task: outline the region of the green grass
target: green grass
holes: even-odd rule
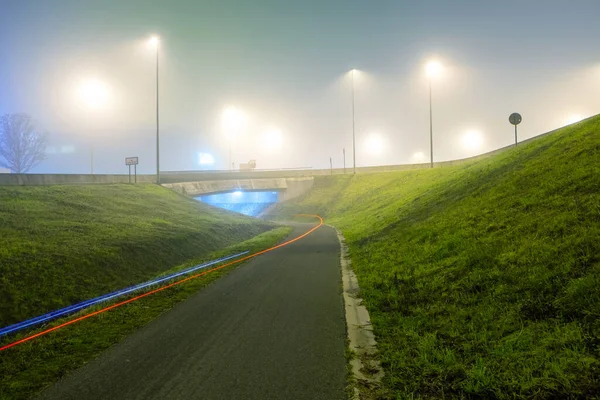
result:
[[[273,224],[213,208],[155,185],[99,185],[91,186],[0,187],[0,326],[5,326],[62,307],[212,259],[246,250],[257,251],[276,243],[289,233],[289,228],[276,228]],[[112,345],[235,267],[231,266],[202,277],[68,327],[0,353],[0,399],[27,398],[73,369],[82,365]],[[0,345],[12,342],[37,331],[28,331],[0,338]],[[66,321],[62,319],[49,324],[38,331]]]
[[[210,273],[206,275],[88,319],[4,351],[0,355],[0,399],[28,399],[48,385],[53,383],[70,371],[78,368],[130,334],[225,274],[236,268],[239,263]],[[184,264],[164,272],[171,272],[200,263],[207,260],[246,250],[255,252],[269,247],[283,239],[292,229],[287,227],[279,227],[257,236],[249,240],[190,261]],[[0,345],[17,340],[34,332],[28,332],[0,340]],[[57,320],[45,328],[55,326],[72,318]],[[103,305],[85,310],[77,315],[81,315],[108,305]]]
[[[98,185],[94,186],[74,186],[0,187],[0,326],[4,326],[120,288],[144,281],[173,267],[252,237],[272,228],[271,224],[218,210],[155,185]]]
[[[281,216],[297,212],[320,213],[328,223],[338,226],[346,236],[363,297],[370,312],[385,373],[383,397],[402,399],[476,398],[499,399],[600,398],[600,116],[557,131],[490,158],[448,168],[350,176],[317,177],[315,187],[307,196],[279,207]]]

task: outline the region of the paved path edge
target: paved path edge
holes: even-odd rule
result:
[[[353,400],[370,399],[374,390],[381,387],[381,383],[384,373],[377,355],[376,341],[373,331],[368,311],[362,303],[357,277],[352,269],[348,246],[342,233],[338,228],[331,226],[336,231],[341,250],[340,261],[342,273],[344,303],[348,342],[352,355],[350,362],[352,368],[353,382]]]

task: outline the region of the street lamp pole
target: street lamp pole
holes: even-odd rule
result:
[[[429,80],[429,93],[430,125],[430,168],[433,168],[433,138],[432,117],[432,81],[430,77]]]
[[[351,72],[352,78],[352,122],[353,144],[353,173],[356,174],[356,157],[355,136],[355,97],[354,78],[354,74],[355,70],[353,68]]]
[[[160,172],[159,151],[159,44],[157,39],[156,41],[156,174],[157,184],[160,184]]]

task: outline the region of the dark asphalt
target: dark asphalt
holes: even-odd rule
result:
[[[275,251],[257,257],[198,293],[108,350],[99,357],[44,391],[39,398],[46,399],[261,399],[320,399],[333,400],[345,398],[345,329],[338,241],[334,229],[323,226],[305,238]],[[300,235],[313,225],[297,225],[290,238]]]

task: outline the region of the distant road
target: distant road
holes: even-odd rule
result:
[[[249,399],[272,400],[319,399],[330,400],[345,399],[345,327],[339,261],[339,244],[334,230],[324,226],[301,240],[253,259],[198,293],[108,350],[95,360],[69,375],[41,394],[40,399],[204,399],[208,400]],[[298,236],[314,225],[297,224],[290,238]]]

